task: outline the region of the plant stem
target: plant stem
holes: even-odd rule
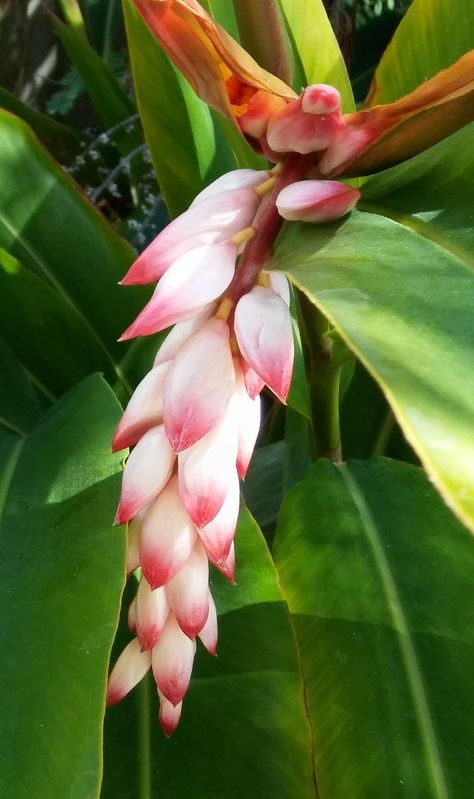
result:
[[[341,369],[345,359],[345,348],[341,353],[337,351],[336,340],[330,333],[329,323],[323,315],[308,299],[302,292],[297,291],[297,300],[302,342],[310,393],[314,438],[313,454],[315,458],[324,457],[336,462],[342,460],[339,409],[339,390]]]

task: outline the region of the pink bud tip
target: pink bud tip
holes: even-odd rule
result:
[[[159,718],[160,725],[164,733],[168,737],[170,737],[176,729],[180,720],[182,708],[182,702],[180,702],[175,706],[165,698],[163,694],[158,690],[159,699],[160,703]]]
[[[315,84],[307,87],[303,92],[301,108],[304,113],[323,115],[340,111],[341,105],[341,97],[339,92],[333,86],[325,84]]]
[[[323,223],[338,219],[350,211],[356,204],[360,197],[360,192],[356,189],[338,181],[322,180],[305,180],[291,184],[283,189],[277,197],[276,204],[280,215],[285,219],[291,221],[301,221]]]
[[[106,699],[107,705],[113,705],[120,701],[145,675],[149,669],[151,664],[151,656],[150,652],[142,652],[138,641],[135,637],[122,652],[115,664],[110,675],[108,685]]]

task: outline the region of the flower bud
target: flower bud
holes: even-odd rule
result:
[[[326,149],[335,136],[341,125],[341,118],[339,112],[323,115],[302,112],[302,97],[292,101],[271,117],[268,127],[267,136],[267,143],[274,152],[294,152],[305,154]]]
[[[136,598],[136,626],[137,636],[142,650],[150,650],[156,645],[165,625],[170,610],[166,595],[164,588],[159,588],[153,591],[146,579],[142,575],[140,582]]]
[[[192,640],[203,628],[207,620],[209,611],[208,560],[203,544],[198,539],[189,559],[171,581],[167,583],[165,588],[168,601],[171,608],[181,629]]]
[[[113,705],[120,701],[126,694],[136,686],[149,670],[151,663],[151,653],[148,651],[141,651],[140,645],[138,639],[134,638],[126,647],[122,652],[115,664],[109,677],[106,699],[107,706]]]
[[[330,85],[326,84],[314,84],[305,88],[302,94],[301,108],[304,113],[323,115],[340,112],[341,108],[341,96],[337,89]]]
[[[157,644],[152,651],[152,665],[155,681],[161,694],[175,707],[181,702],[189,686],[196,647],[196,643],[183,633],[178,624],[174,615],[170,614],[168,620]]]
[[[268,178],[268,172],[263,170],[243,169],[238,169],[226,173],[218,178],[199,193],[192,202],[190,208],[192,208],[203,200],[211,196],[230,190],[249,188],[254,188],[263,182]]]
[[[360,197],[360,192],[356,189],[341,182],[326,180],[304,180],[289,185],[280,192],[276,200],[276,204],[280,214],[284,219],[292,221],[300,220],[315,223],[323,223],[337,219],[349,212],[355,205]]]
[[[159,425],[163,419],[163,398],[164,382],[168,367],[167,363],[152,369],[139,384],[136,388],[115,431],[112,443],[112,451],[115,452],[134,445],[150,428]]]

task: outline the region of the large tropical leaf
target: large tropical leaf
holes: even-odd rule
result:
[[[0,427],[18,435],[24,435],[41,415],[42,409],[35,390],[20,363],[5,341],[0,336],[0,373],[2,377],[0,381]]]
[[[473,782],[472,743],[474,732],[474,699],[469,677],[474,666],[474,628],[471,608],[474,588],[474,543],[440,500],[419,468],[378,458],[335,465],[326,460],[314,464],[303,481],[290,492],[283,504],[274,550],[275,560],[295,625],[315,741],[316,769],[320,799],[459,799],[470,796]]]
[[[152,157],[158,181],[170,214],[175,216],[187,208],[200,190],[219,175],[235,167],[235,160],[221,133],[214,123],[208,108],[194,93],[189,85],[172,64],[144,23],[131,0],[123,0],[128,42],[138,106],[146,138]]]
[[[467,264],[405,226],[378,215],[354,212],[344,221],[324,226],[290,225],[281,239],[273,259],[273,267],[284,270],[331,321],[349,345],[382,387],[406,436],[420,458],[430,477],[447,502],[467,525],[474,529],[474,390],[473,348],[474,340],[474,274]]]
[[[117,285],[133,258],[133,251],[81,193],[67,175],[57,166],[24,123],[7,112],[0,113],[0,246],[11,253],[31,275],[29,279],[21,269],[17,278],[28,282],[28,292],[33,291],[33,283],[45,283],[43,295],[53,288],[58,296],[54,304],[63,303],[65,317],[74,318],[78,329],[88,329],[84,341],[94,342],[93,347],[102,352],[101,361],[91,361],[91,370],[100,368],[110,376],[120,375],[119,361],[127,350],[115,341],[143,304],[148,293],[142,290],[126,291]],[[17,309],[16,325],[23,327],[21,336],[36,335],[38,319]],[[0,294],[0,328],[13,315],[14,309],[8,306],[9,292]],[[47,347],[47,318],[39,322],[43,328],[44,346]],[[51,358],[50,369],[56,367]],[[26,310],[26,295],[22,307]]]
[[[182,721],[170,741],[159,731],[156,715],[156,695],[153,686],[142,686],[122,703],[108,711],[103,799],[134,799],[138,796],[159,796],[163,799],[286,799],[313,799],[317,796],[313,777],[312,744],[305,706],[302,682],[292,628],[268,550],[257,526],[245,510],[241,516],[236,539],[237,555],[236,586],[231,586],[217,575],[212,576],[211,586],[219,612],[220,642],[215,660],[199,648],[190,690],[184,702]]]
[[[111,526],[118,490],[119,457],[110,455],[110,437],[121,408],[103,380],[96,375],[85,381],[53,407],[25,438],[10,439],[8,449],[4,443],[0,483],[1,549],[0,578],[0,646],[2,657],[0,692],[1,715],[0,794],[17,799],[63,797],[91,799],[97,795],[101,774],[101,738],[108,659],[118,617],[124,570],[124,535]]]

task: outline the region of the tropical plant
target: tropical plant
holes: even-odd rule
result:
[[[0,92],[0,280],[0,449],[2,697],[0,795],[16,797],[149,797],[323,799],[379,798],[468,799],[472,790],[473,704],[469,681],[474,645],[471,605],[474,580],[473,222],[474,16],[459,0],[414,0],[379,63],[366,102],[357,111],[343,59],[321,0],[207,1],[205,10],[194,0],[122,0],[136,99],[110,71],[114,3],[100,28],[94,4],[62,1],[64,21],[52,21],[95,107],[102,129],[86,141],[74,130]],[[113,226],[53,158],[76,170],[84,149],[94,150],[101,135],[112,148],[111,175],[88,194],[103,207],[104,189],[122,175],[126,201],[106,209]],[[134,157],[148,148],[171,223],[137,256],[118,230],[145,234],[149,209],[141,215],[140,192],[150,193],[148,168]]]

